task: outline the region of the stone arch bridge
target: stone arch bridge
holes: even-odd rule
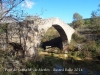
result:
[[[7,42],[11,44],[12,45],[11,43],[16,43],[22,45],[23,49],[24,51],[25,49],[25,54],[32,57],[33,55],[37,54],[38,50],[37,52],[37,49],[40,44],[42,38],[48,29],[52,26],[58,31],[62,40],[63,44],[63,46],[65,46],[67,42],[69,44],[71,40],[72,35],[75,31],[73,28],[68,25],[58,18],[51,18],[47,19],[38,19],[35,21],[26,21],[22,22],[10,23],[6,23],[8,24],[7,27],[7,33],[3,34],[0,35],[4,38],[5,36],[6,42]]]

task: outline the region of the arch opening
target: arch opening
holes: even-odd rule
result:
[[[66,36],[65,32],[61,26],[57,25],[51,25],[53,26],[49,28],[42,39],[42,43],[41,47],[45,49],[46,49],[46,46],[53,47],[57,47],[61,50],[63,50],[63,42],[65,42],[66,41],[67,43],[67,34]],[[49,40],[43,41],[43,39],[46,39],[44,38],[49,38]]]

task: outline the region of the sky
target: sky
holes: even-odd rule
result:
[[[37,14],[38,15],[42,18],[44,19],[53,17],[57,17],[64,21],[66,23],[71,23],[73,20],[73,14],[77,12],[78,13],[84,18],[90,18],[91,16],[91,12],[98,9],[98,5],[100,4],[100,0],[24,0],[26,1],[22,3],[21,6],[24,10],[25,8],[25,12],[29,13],[27,14],[33,16]]]

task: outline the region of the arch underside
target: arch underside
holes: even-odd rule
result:
[[[59,33],[63,43],[64,42],[66,41],[67,43],[68,38],[67,40],[67,36],[65,32],[61,26],[57,25],[52,25],[58,32]]]

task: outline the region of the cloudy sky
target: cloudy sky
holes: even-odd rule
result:
[[[20,5],[24,8],[31,9],[34,5],[35,3],[31,0],[25,0],[25,2],[24,2]]]
[[[100,0],[24,0],[26,1],[22,3],[21,6],[21,7],[25,9],[28,14],[33,16],[34,15],[37,13],[39,15],[43,18],[58,17],[64,21],[64,22],[68,23],[72,22],[73,18],[73,14],[76,12],[78,12],[81,16],[82,14],[83,18],[90,18],[91,16],[91,12],[94,10],[98,9],[98,5],[100,4]]]

